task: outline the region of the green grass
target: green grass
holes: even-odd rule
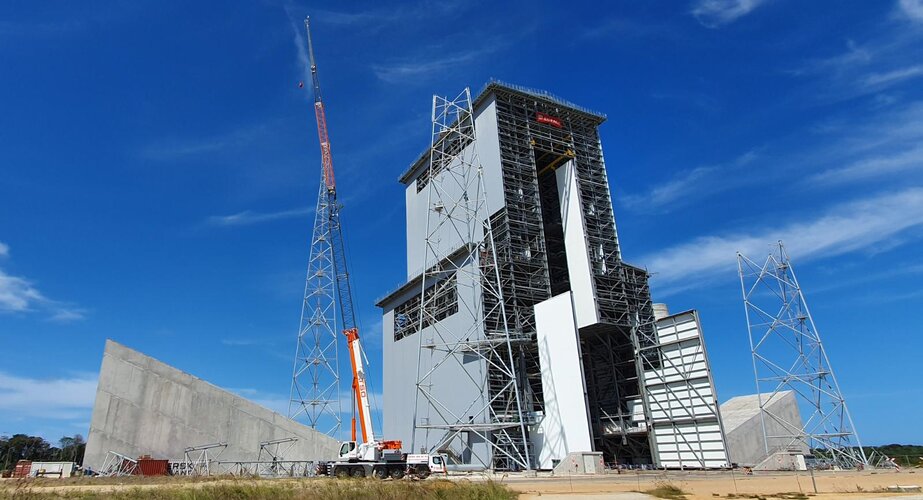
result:
[[[393,500],[440,499],[477,500],[511,500],[517,498],[518,494],[495,482],[476,483],[464,481],[452,481],[433,479],[421,481],[339,480],[325,478],[300,480],[259,480],[241,479],[216,482],[183,483],[157,482],[147,488],[138,483],[130,483],[125,487],[102,485],[98,488],[75,487],[57,491],[49,490],[42,486],[54,486],[47,483],[40,486],[23,482],[12,488],[0,488],[0,499],[32,500],[49,499],[106,499],[125,500],[140,499],[163,500],[227,500],[271,499],[294,500],[318,499],[331,500],[370,500],[374,499]]]
[[[674,500],[684,500],[686,494],[681,488],[669,483],[664,482],[655,484],[655,488],[643,492],[647,494],[659,498]]]

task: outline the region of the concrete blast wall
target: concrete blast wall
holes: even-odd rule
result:
[[[759,395],[747,395],[733,398],[720,406],[720,411],[724,425],[730,460],[742,466],[754,466],[760,464],[771,454],[778,451],[793,452],[805,454],[809,451],[802,440],[792,444],[791,439],[769,437],[768,442],[771,452],[767,454],[760,414]],[[766,407],[777,418],[765,417],[766,433],[770,436],[781,436],[793,434],[791,430],[801,428],[802,424],[796,397],[793,391],[783,391],[774,395],[766,393],[761,395]]]
[[[107,339],[98,385],[84,461],[84,465],[97,469],[102,466],[108,450],[132,457],[148,454],[156,458],[182,459],[186,447],[226,441],[228,448],[221,453],[220,460],[256,461],[260,454],[260,442],[293,437],[299,439],[282,457],[287,460],[317,460],[335,458],[338,446],[334,439],[283,416],[111,340]]]

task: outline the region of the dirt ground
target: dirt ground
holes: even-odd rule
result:
[[[501,481],[522,494],[521,498],[531,500],[550,497],[556,500],[563,500],[571,498],[642,498],[636,495],[620,495],[616,494],[651,490],[661,484],[670,484],[684,490],[689,500],[702,500],[728,496],[773,498],[798,497],[797,493],[812,496],[815,492],[810,472],[757,472],[749,476],[736,471],[710,472],[677,472],[659,473],[653,472],[613,474],[589,477],[547,477],[497,476],[495,480]],[[907,470],[902,472],[890,471],[816,471],[817,498],[836,498],[865,499],[889,497],[899,498],[909,496],[923,499],[923,495],[902,495],[885,493],[889,485],[923,485],[923,470]]]

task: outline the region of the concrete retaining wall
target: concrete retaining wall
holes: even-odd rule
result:
[[[186,447],[226,441],[229,447],[220,455],[220,460],[257,460],[260,453],[260,442],[293,437],[299,438],[283,457],[287,460],[317,460],[334,458],[339,446],[332,438],[258,405],[111,340],[107,339],[98,385],[84,460],[84,466],[100,469],[109,450],[128,456],[151,455],[156,458],[182,459]]]

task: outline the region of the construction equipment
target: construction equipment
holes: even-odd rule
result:
[[[401,451],[401,441],[377,440],[374,432],[362,350],[354,307],[340,220],[339,207],[324,105],[322,100],[310,29],[310,20],[306,17],[305,24],[314,97],[314,105],[322,162],[322,185],[317,216],[324,231],[322,236],[328,247],[331,255],[337,302],[344,334],[346,338],[353,375],[353,396],[351,430],[352,440],[341,443],[338,460],[319,464],[317,474],[341,477],[363,477],[367,476],[401,478],[408,472],[422,478],[433,472],[446,472],[446,457],[442,455],[416,454],[406,454]],[[362,441],[357,441],[356,416],[358,412]]]
[[[382,479],[389,477],[399,479],[409,474],[423,479],[434,472],[445,473],[447,457],[443,455],[419,454],[408,454],[401,452],[402,442],[398,440],[378,440],[374,433],[370,402],[367,388],[361,343],[357,329],[345,330],[354,379],[353,388],[362,436],[362,442],[355,441],[355,418],[353,422],[354,440],[341,443],[338,460],[320,464],[317,471],[318,475],[329,475],[341,478],[370,476]]]

